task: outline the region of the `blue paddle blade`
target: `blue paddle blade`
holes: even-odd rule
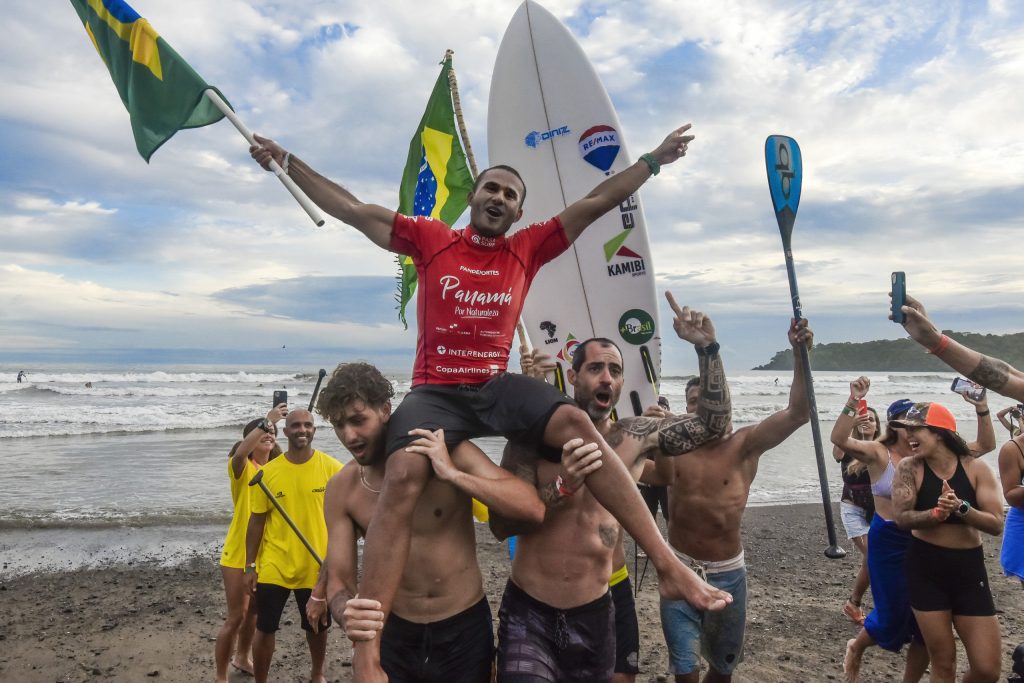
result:
[[[765,140],[765,160],[769,187],[779,227],[784,244],[788,247],[799,204],[802,182],[802,158],[798,144],[794,139],[786,136],[772,135]]]

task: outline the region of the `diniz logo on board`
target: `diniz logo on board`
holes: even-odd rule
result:
[[[571,133],[569,126],[561,126],[545,132],[532,131],[525,136],[524,141],[527,146],[535,150],[541,143],[563,135],[567,135]]]
[[[616,158],[620,148],[618,133],[613,127],[606,125],[595,125],[584,131],[579,140],[579,148],[581,155],[585,161],[602,171],[606,176],[611,174],[610,169]]]

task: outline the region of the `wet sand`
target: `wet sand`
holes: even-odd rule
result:
[[[171,569],[152,562],[59,572],[41,572],[0,580],[0,680],[16,682],[129,681],[213,681],[213,640],[224,616],[224,599],[216,555],[206,551]],[[841,612],[860,558],[838,529],[849,556],[840,562],[824,558],[825,537],[820,506],[794,505],[750,508],[743,523],[749,576],[749,596],[746,656],[733,678],[735,682],[785,683],[843,680],[841,665],[845,642],[858,631]],[[1024,636],[1024,593],[1018,581],[1003,577],[998,565],[998,539],[986,539],[985,555],[1000,620],[1004,658],[1003,679],[1009,670],[1012,650]],[[641,632],[640,681],[671,680],[658,614],[657,578],[650,568],[636,600]],[[270,677],[276,681],[308,681],[308,653],[293,603],[288,603]],[[508,572],[507,551],[482,527],[478,527],[479,555],[486,588],[495,613]],[[866,683],[898,680],[903,667],[901,656],[871,647],[865,657],[861,680]],[[327,667],[329,681],[350,681],[350,647],[337,628],[331,633]],[[626,550],[635,584],[631,545]],[[233,673],[232,682],[253,680]],[[5,548],[5,554],[17,552],[17,546]],[[961,650],[960,673],[965,667]]]

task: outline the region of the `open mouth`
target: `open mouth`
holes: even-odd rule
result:
[[[496,207],[492,207],[485,208],[485,213],[493,218],[502,218],[502,211]]]
[[[611,404],[612,395],[610,391],[602,390],[598,390],[594,395],[596,402],[603,406],[607,406]]]
[[[362,455],[365,450],[366,445],[365,442],[354,442],[356,443],[346,444],[346,447],[353,456],[358,458]]]
[[[908,439],[908,445],[911,449],[911,450],[915,451],[919,448],[920,444],[920,442],[914,439]]]

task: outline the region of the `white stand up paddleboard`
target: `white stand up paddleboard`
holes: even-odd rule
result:
[[[590,61],[566,27],[536,2],[527,0],[518,8],[501,42],[492,76],[488,118],[489,163],[510,165],[521,173],[527,188],[523,218],[512,230],[552,217],[591,191],[601,180],[632,165],[614,108]],[[532,285],[522,315],[533,345],[550,353],[559,364],[555,382],[563,389],[575,346],[593,336],[610,338],[621,348],[624,359],[625,386],[615,412],[620,416],[635,415],[656,402],[661,360],[661,340],[653,266],[640,199],[635,194],[590,226],[568,251],[542,268]]]

